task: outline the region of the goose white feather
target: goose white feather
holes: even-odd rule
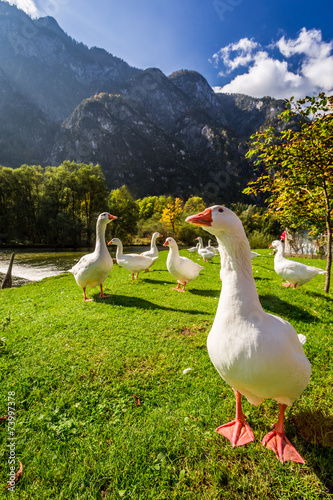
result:
[[[152,258],[147,256],[133,253],[127,254],[123,254],[123,245],[120,239],[114,238],[107,244],[110,245],[112,244],[117,246],[116,257],[117,264],[127,270],[131,272],[131,278],[134,279],[134,275],[136,272],[136,279],[138,278],[139,272],[147,269],[151,266],[153,262]]]
[[[86,287],[89,286],[93,288],[100,284],[101,291],[100,298],[106,297],[103,291],[103,284],[112,269],[113,261],[107,248],[105,240],[105,233],[107,224],[112,220],[117,219],[117,217],[105,212],[98,216],[96,227],[96,240],[95,249],[93,253],[83,256],[76,265],[73,266],[69,271],[73,274],[77,284],[83,288],[84,301],[93,300],[86,297]]]
[[[186,221],[203,227],[209,233],[215,235],[218,241],[221,260],[222,289],[215,319],[207,340],[207,347],[210,358],[221,377],[234,389],[236,396],[236,420],[217,428],[219,432],[229,439],[235,447],[255,440],[252,431],[247,423],[241,407],[241,393],[252,403],[257,405],[267,398],[275,399],[279,403],[280,414],[274,430],[264,438],[263,444],[274,450],[281,461],[291,460],[303,463],[304,461],[284,435],[284,413],[287,405],[291,405],[308,385],[311,371],[310,364],[303,351],[304,336],[299,337],[291,324],[279,317],[267,313],[262,309],[258,296],[252,272],[250,247],[241,222],[237,216],[227,208],[218,205],[207,209],[202,213],[188,217]]]
[[[184,292],[186,284],[194,280],[199,275],[200,271],[204,268],[190,259],[179,255],[179,251],[178,246],[176,242],[172,237],[168,237],[165,242],[163,246],[169,246],[169,253],[167,259],[167,268],[170,274],[177,280],[178,284],[176,290]],[[183,289],[180,289],[180,285],[183,285]]]
[[[299,262],[290,260],[284,257],[284,247],[282,242],[278,240],[274,240],[270,246],[275,251],[274,264],[274,269],[277,274],[287,281],[287,283],[283,283],[283,286],[288,287],[293,287],[295,288],[308,282],[319,274],[325,274],[326,271],[312,266],[308,266]]]

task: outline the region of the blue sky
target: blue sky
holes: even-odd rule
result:
[[[323,0],[317,3],[306,0],[6,0],[20,7],[33,17],[52,15],[70,36],[88,45],[101,47],[138,68],[159,67],[167,76],[178,69],[187,69],[199,71],[217,91],[238,92],[258,97],[269,95],[280,98],[301,97],[321,91],[333,94],[333,29],[331,0]]]

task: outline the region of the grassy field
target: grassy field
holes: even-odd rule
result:
[[[318,276],[299,289],[285,289],[273,269],[273,257],[268,250],[258,250],[263,255],[252,261],[258,292],[264,309],[291,322],[298,332],[306,335],[305,352],[312,365],[312,377],[308,387],[287,413],[286,434],[306,461],[305,465],[288,462],[282,465],[271,451],[261,445],[261,440],[277,419],[277,403],[269,399],[256,408],[244,400],[244,409],[256,438],[254,443],[233,449],[228,440],[214,432],[216,427],[234,418],[235,403],[232,389],[224,383],[209,360],[206,348],[206,339],[215,315],[221,286],[218,257],[208,263],[198,279],[188,285],[186,293],[178,293],[171,288],[176,284],[165,268],[167,252],[161,252],[153,272],[140,274],[141,279],[132,283],[126,270],[115,266],[105,284],[105,291],[113,294],[109,299],[98,299],[99,289],[88,289],[88,296],[97,298],[94,302],[84,303],[81,290],[69,274],[47,279],[15,289],[0,290],[0,338],[1,387],[0,416],[8,414],[8,393],[15,392],[15,447],[16,471],[23,463],[23,473],[14,493],[2,490],[8,481],[8,422],[0,421],[1,453],[0,498],[39,499],[132,499],[196,499],[200,500],[235,499],[330,499],[333,491],[332,339],[333,335],[333,294],[323,294],[324,276]],[[297,259],[324,269],[324,260]]]

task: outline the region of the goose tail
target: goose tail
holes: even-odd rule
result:
[[[306,336],[302,334],[298,334],[298,337],[301,344],[304,345],[306,341]]]

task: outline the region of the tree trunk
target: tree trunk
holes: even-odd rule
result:
[[[327,255],[326,274],[325,287],[324,289],[325,293],[329,293],[330,285],[330,279],[332,260],[332,235],[331,226],[330,213],[327,218],[326,225],[327,223],[327,235],[328,239],[327,244]]]

